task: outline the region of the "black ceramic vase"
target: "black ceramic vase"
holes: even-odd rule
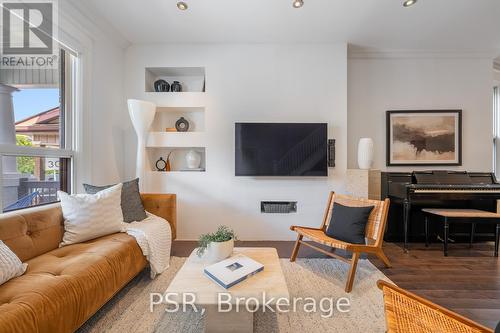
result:
[[[170,86],[168,82],[164,80],[161,79],[154,82],[154,86],[155,92],[168,92],[170,88]]]
[[[179,81],[174,81],[171,86],[171,91],[174,92],[182,92],[182,86]]]
[[[189,122],[183,117],[181,117],[175,124],[175,128],[176,128],[178,132],[187,132],[189,128]]]

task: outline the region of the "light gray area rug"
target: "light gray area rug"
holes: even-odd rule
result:
[[[391,281],[367,260],[359,260],[353,291],[349,294],[344,293],[344,288],[348,270],[348,264],[335,259],[298,259],[294,264],[285,259],[280,259],[291,297],[311,297],[319,301],[324,296],[335,300],[346,296],[350,301],[350,312],[342,313],[334,309],[332,318],[322,318],[328,311],[321,312],[318,301],[317,308],[318,312],[314,313],[304,311],[304,302],[299,302],[298,311],[286,313],[256,312],[254,322],[254,332],[299,332],[303,333],[316,332],[385,332],[385,324],[382,293],[375,284],[380,279]],[[95,332],[174,332],[178,333],[191,332],[203,332],[203,316],[193,311],[170,313],[166,313],[164,305],[158,305],[150,313],[150,292],[163,293],[186,259],[172,256],[170,268],[154,280],[149,279],[149,272],[143,272],[120,292],[80,329],[78,333]],[[327,309],[331,306],[326,301],[323,308]]]

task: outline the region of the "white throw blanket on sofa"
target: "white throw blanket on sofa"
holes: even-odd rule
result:
[[[125,223],[126,227],[126,233],[135,238],[144,255],[145,255],[150,264],[151,270],[151,278],[154,279],[157,274],[160,274],[168,268],[170,263],[170,255],[172,239],[170,224],[164,219],[147,212],[148,217],[142,221],[139,222]]]

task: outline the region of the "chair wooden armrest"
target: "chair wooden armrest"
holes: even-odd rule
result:
[[[432,332],[453,333],[457,332],[470,333],[494,333],[492,330],[458,314],[410,292],[380,279],[377,284],[384,294],[384,304],[386,319],[388,333],[425,332]]]
[[[295,231],[302,229],[315,230],[320,230],[322,229],[309,227],[297,226],[294,225],[290,227],[290,230]]]

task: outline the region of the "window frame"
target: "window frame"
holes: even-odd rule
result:
[[[496,176],[498,176],[499,169],[497,163],[497,158],[499,157],[497,151],[500,144],[500,85],[498,85],[493,87],[493,171]]]
[[[3,157],[32,157],[69,159],[69,164],[64,162],[61,167],[66,169],[67,178],[60,180],[61,184],[61,188],[70,193],[75,181],[74,162],[76,153],[74,144],[77,125],[75,121],[74,111],[76,104],[75,91],[77,90],[76,83],[77,85],[76,75],[79,64],[79,56],[74,52],[61,46],[61,50],[60,55],[61,59],[60,64],[60,80],[59,84],[60,96],[59,106],[60,110],[60,124],[63,124],[60,128],[59,143],[60,148],[47,148],[41,147],[19,146],[15,144],[0,144],[0,214],[3,213]],[[44,204],[29,206],[32,207],[43,206]]]

